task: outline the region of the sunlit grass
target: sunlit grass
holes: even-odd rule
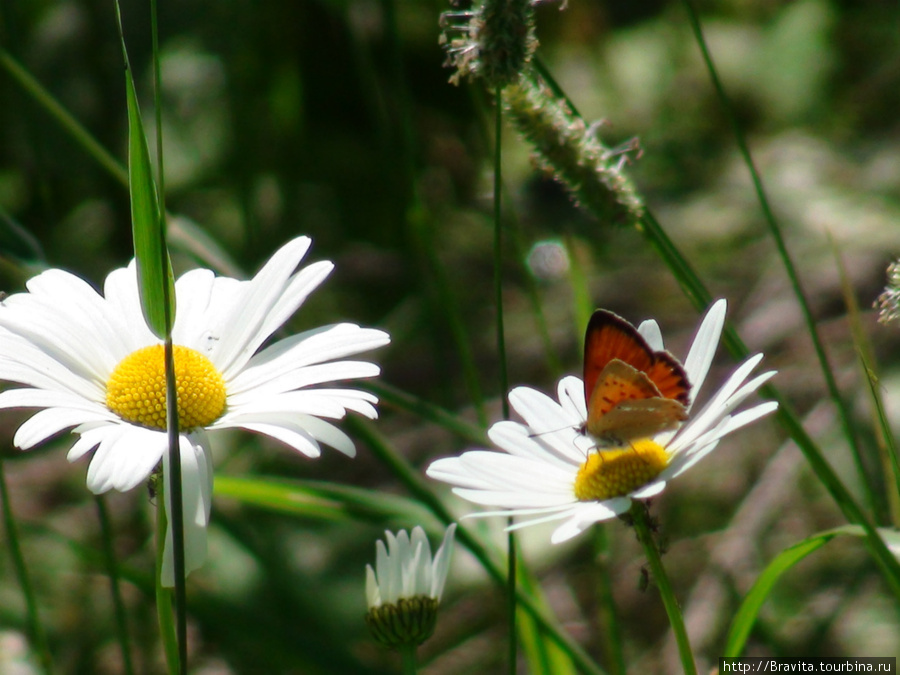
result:
[[[665,672],[680,660],[659,591],[684,614],[686,632],[676,631],[686,673],[688,649],[704,673],[723,655],[900,656],[900,568],[890,546],[898,498],[888,439],[896,396],[896,326],[876,326],[870,307],[884,286],[886,265],[896,252],[895,73],[881,69],[893,47],[896,8],[839,8],[812,0],[783,7],[727,7],[702,17],[710,58],[704,65],[696,24],[679,1],[653,9],[575,2],[534,8],[539,47],[523,81],[449,83],[438,41],[439,3],[303,3],[286,7],[229,6],[179,14],[160,4],[160,58],[152,59],[142,17],[123,16],[138,100],[150,111],[153,69],[161,75],[159,121],[166,132],[145,163],[165,152],[170,253],[175,275],[199,265],[246,279],[288,238],[309,234],[320,257],[336,261],[333,286],[304,306],[278,336],[342,320],[385,329],[393,343],[377,355],[383,375],[365,386],[380,396],[378,421],[343,420],[359,451],[353,460],[331,452],[310,463],[248,433],[221,432],[216,439],[216,493],[208,563],[188,578],[189,662],[223,672],[400,673],[400,659],[368,641],[363,568],[382,533],[423,525],[434,547],[445,527],[470,509],[422,472],[432,460],[488,445],[484,429],[503,417],[507,386],[527,384],[548,392],[561,374],[581,372],[581,337],[591,308],[608,307],[633,321],[655,316],[680,354],[698,314],[718,296],[729,300],[729,326],[710,378],[728,373],[747,353],[765,352],[763,368],[780,370],[764,397],[778,397],[779,416],[729,438],[687,478],[652,503],[664,572],[642,552],[632,529],[614,521],[565,545],[549,546],[547,530],[520,531],[516,603],[520,667],[532,672]],[[89,56],[119,53],[112,15],[97,23],[86,4],[29,10],[0,31],[0,277],[5,293],[22,292],[24,281],[44,266],[72,269],[97,283],[133,255],[126,174],[128,116],[120,61]],[[109,499],[108,543],[83,482],[84,465],[62,459],[72,440],[65,434],[46,448],[23,454],[7,445],[2,466],[10,496],[7,555],[1,560],[4,634],[24,639],[25,672],[124,672],[115,631],[127,622],[135,673],[165,670],[153,585],[155,497],[140,489]],[[435,634],[418,652],[421,673],[510,672],[504,521],[463,520]],[[540,242],[553,242],[561,264],[538,272],[527,255]],[[121,598],[109,594],[107,551],[115,551]],[[10,442],[24,414],[3,412],[0,431]],[[494,117],[494,86],[505,87],[506,120]],[[826,235],[834,236],[846,269],[843,285]],[[34,593],[17,565],[19,548]],[[845,309],[851,294],[861,309]]]

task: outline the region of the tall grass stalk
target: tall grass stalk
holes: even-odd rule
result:
[[[692,0],[682,0],[687,13],[690,25],[716,95],[725,114],[729,121],[742,158],[749,171],[754,190],[764,218],[790,281],[793,292],[799,304],[823,374],[829,394],[838,412],[844,435],[850,445],[855,465],[860,477],[866,499],[873,514],[877,512],[874,492],[866,477],[858,437],[848,408],[839,390],[805,292],[795,265],[791,257],[768,199],[760,176],[754,162],[742,128],[730,99],[721,81],[705,40],[698,14]]]
[[[510,414],[508,396],[509,386],[504,327],[503,294],[502,159],[502,87],[497,85],[494,92],[495,121],[494,134],[494,175],[493,198],[494,231],[493,250],[494,284],[496,323],[496,339],[500,380],[500,393],[503,419],[508,421]],[[517,671],[517,634],[516,623],[517,609],[516,594],[517,572],[516,538],[514,532],[510,531],[507,536],[507,592],[508,604],[507,613],[509,646],[508,655],[508,664],[510,675],[515,675]],[[510,517],[509,526],[514,521]]]
[[[166,385],[167,431],[170,472],[168,490],[171,500],[171,504],[176,623],[179,653],[179,673],[186,675],[188,667],[187,638],[187,614],[184,529],[184,512],[182,486],[181,455],[177,393],[172,332],[175,318],[171,310],[174,306],[174,298],[170,295],[174,288],[166,280],[170,272],[166,234],[165,186],[163,148],[163,133],[161,113],[161,83],[156,0],[151,0],[152,56],[154,67],[154,97],[157,131],[157,179],[158,183],[160,256],[157,262],[161,274],[164,301],[166,336],[164,350]]]

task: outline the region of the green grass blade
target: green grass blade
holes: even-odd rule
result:
[[[724,658],[735,658],[740,656],[755,622],[761,607],[782,575],[804,558],[822,547],[837,536],[846,535],[866,538],[867,534],[860,526],[849,525],[816,534],[781,552],[763,571],[747,595],[732,622],[723,654]],[[878,533],[883,542],[895,550],[900,551],[900,535],[897,531],[880,529]]]
[[[174,306],[166,312],[163,284],[168,284],[173,288],[172,271],[167,262],[168,271],[165,277],[161,274],[159,261],[167,257],[164,247],[158,197],[153,179],[148,148],[130,68],[126,68],[126,81],[129,128],[128,155],[129,188],[135,253],[142,309],[148,325],[157,337],[164,339],[168,332],[166,316],[174,317]],[[168,296],[174,300],[174,290]]]
[[[808,555],[822,547],[837,535],[832,533],[826,536],[818,535],[807,539],[783,551],[770,563],[759,577],[745,598],[732,622],[723,654],[725,658],[736,657],[740,655],[745,645],[760,609],[777,581],[784,573]]]
[[[379,524],[401,524],[405,526],[411,522],[419,524],[433,535],[443,534],[444,529],[440,522],[418,502],[404,497],[389,495],[382,492],[324,482],[292,480],[272,477],[253,477],[217,476],[214,489],[216,498],[225,497],[272,511],[311,519],[334,521],[361,521]]]
[[[147,324],[157,337],[164,339],[172,328],[166,323],[174,318],[174,282],[165,242],[164,222],[161,217],[159,197],[153,175],[147,140],[143,125],[133,77],[121,29],[121,19],[119,19],[120,34],[125,65],[126,95],[128,122],[128,170],[133,236],[139,287],[142,309]],[[167,308],[166,284],[169,288]],[[117,2],[116,9],[118,15],[119,7]]]

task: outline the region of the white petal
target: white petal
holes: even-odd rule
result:
[[[283,368],[273,368],[267,365],[262,369],[247,370],[239,374],[229,385],[229,399],[236,405],[242,405],[249,398],[265,394],[280,393],[329,382],[372,377],[380,375],[380,368],[372,363],[357,361],[342,361],[307,366],[287,371]]]
[[[258,412],[231,416],[224,424],[221,419],[212,428],[243,428],[268,435],[291,446],[312,457],[319,457],[320,451],[317,441],[320,441],[351,457],[355,456],[355,447],[352,440],[342,431],[330,423],[310,415],[291,413],[267,412]]]
[[[300,237],[289,242],[277,251],[249,283],[241,286],[240,294],[227,317],[222,317],[222,335],[214,347],[211,358],[227,380],[231,380],[246,364],[259,347],[299,306],[308,294],[326,278],[334,265],[326,261],[310,265],[293,274],[295,269],[308,250],[311,242],[307,237]]]
[[[209,520],[213,478],[210,453],[205,436],[203,433],[180,437],[180,450],[182,485],[182,498],[184,522],[184,541],[185,571],[186,575],[202,566],[207,556],[207,527]],[[174,587],[174,560],[171,494],[169,487],[171,481],[169,451],[163,453],[163,478],[166,482],[165,503],[168,525],[165,540],[161,573],[161,585],[165,587]]]
[[[655,351],[661,351],[665,349],[661,332],[657,322],[652,319],[643,321],[639,326],[637,330],[646,341],[649,347]]]
[[[108,434],[117,436],[122,432],[118,428],[120,424],[105,424],[86,428],[80,427],[77,431],[79,438],[67,453],[67,459],[70,463],[76,461],[99,445]]]
[[[241,389],[256,387],[270,380],[275,375],[312,365],[333,361],[381,347],[389,343],[388,333],[375,329],[362,328],[354,324],[344,323],[319,328],[283,339],[266,348],[254,356],[236,379],[235,386]]]
[[[725,406],[729,398],[738,390],[745,379],[761,359],[763,355],[759,354],[748,359],[738,367],[725,383],[699,413],[695,416],[683,427],[679,431],[671,443],[667,446],[670,452],[677,453],[683,448],[692,443],[700,436],[718,423],[722,416],[728,412]]]
[[[212,344],[217,337],[211,334],[209,311],[216,279],[213,271],[205,269],[194,269],[183,274],[176,282],[176,315],[172,333],[173,340],[176,344],[188,346],[206,355],[212,351]]]
[[[147,325],[142,313],[137,282],[137,273],[135,261],[133,259],[127,268],[116,269],[107,276],[104,286],[104,295],[109,315],[113,317],[121,333],[120,338],[123,342],[121,358],[142,347],[160,342]]]
[[[656,496],[662,492],[666,485],[666,480],[655,480],[655,481],[638,489],[630,494],[629,496],[634,499],[648,499]]]
[[[0,409],[11,408],[24,408],[39,407],[43,408],[60,407],[79,409],[96,413],[106,412],[113,418],[117,417],[105,407],[72,392],[68,391],[21,388],[7,390],[0,393]]]
[[[366,587],[367,605],[370,609],[381,606],[382,602],[380,593],[374,571],[370,564],[366,564]]]
[[[265,412],[308,414],[340,419],[344,417],[348,408],[371,418],[377,417],[377,412],[372,404],[377,402],[377,397],[367,392],[347,389],[335,389],[315,388],[313,389],[273,394],[258,392],[252,396],[248,394],[241,397],[228,397],[228,412],[220,420],[228,420],[235,416]]]
[[[630,506],[630,499],[621,497],[602,502],[590,503],[574,514],[572,518],[555,530],[551,537],[551,543],[558,544],[568,540],[580,534],[594,523],[609,519],[627,511]]]
[[[117,338],[107,321],[102,299],[87,283],[75,276],[60,270],[49,270],[29,280],[26,286],[33,292],[16,294],[7,298],[0,310],[0,323],[11,332],[24,338],[46,354],[73,372],[86,379],[103,382],[117,362],[116,354]]]
[[[456,523],[451,523],[445,533],[442,543],[434,557],[432,575],[432,580],[430,596],[435,599],[440,600],[448,573],[454,542],[455,531],[457,527]]]
[[[529,429],[515,422],[507,421],[501,421],[493,425],[488,432],[490,440],[499,447],[511,455],[544,461],[560,468],[570,468],[583,462],[585,457],[573,444],[574,437],[579,434],[571,429],[567,430],[561,437],[555,434],[548,434],[546,439],[554,441],[552,445],[544,441],[544,437],[532,436]],[[569,442],[565,443],[566,438]]]
[[[287,445],[311,458],[318,458],[321,454],[321,449],[313,437],[303,429],[289,429],[281,425],[258,423],[243,423],[239,425],[244,429],[269,436]]]
[[[164,432],[146,429],[126,424],[121,424],[114,427],[103,436],[89,466],[87,477],[87,487],[97,495],[112,489],[123,491],[130,490],[147,478],[162,456],[166,445],[166,436]]]
[[[32,386],[38,388],[59,391],[69,391],[89,400],[100,402],[105,401],[105,380],[100,381],[92,376],[74,372],[66,365],[24,338],[5,333],[0,333],[0,379]]]
[[[723,298],[713,304],[706,314],[694,339],[688,355],[684,363],[685,370],[692,387],[692,403],[704,382],[718,346],[725,319],[727,304]]]
[[[27,450],[68,428],[74,427],[85,422],[108,421],[108,416],[104,414],[97,414],[78,409],[58,408],[48,408],[35,414],[21,425],[14,436],[14,445],[22,449]]]

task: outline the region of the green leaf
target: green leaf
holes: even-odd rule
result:
[[[814,535],[783,551],[767,566],[748,593],[733,620],[723,654],[724,658],[735,658],[740,656],[761,608],[775,584],[783,574],[807,556],[822,547],[834,538],[841,535],[849,535],[865,538],[869,535],[861,526],[847,525]],[[878,533],[889,549],[897,556],[900,551],[900,532],[879,528]]]
[[[375,491],[315,481],[300,481],[267,477],[244,478],[232,476],[217,476],[215,480],[215,496],[228,497],[269,510],[313,519],[336,521],[358,521],[380,523],[396,523],[408,528],[412,524],[419,524],[433,534],[443,534],[445,528],[431,513],[416,501]]]
[[[147,140],[144,130],[134,83],[123,37],[122,46],[125,70],[128,123],[128,173],[134,246],[142,311],[149,327],[159,338],[164,339],[170,332],[175,310],[173,275],[165,244],[165,233],[158,193],[153,176]]]

